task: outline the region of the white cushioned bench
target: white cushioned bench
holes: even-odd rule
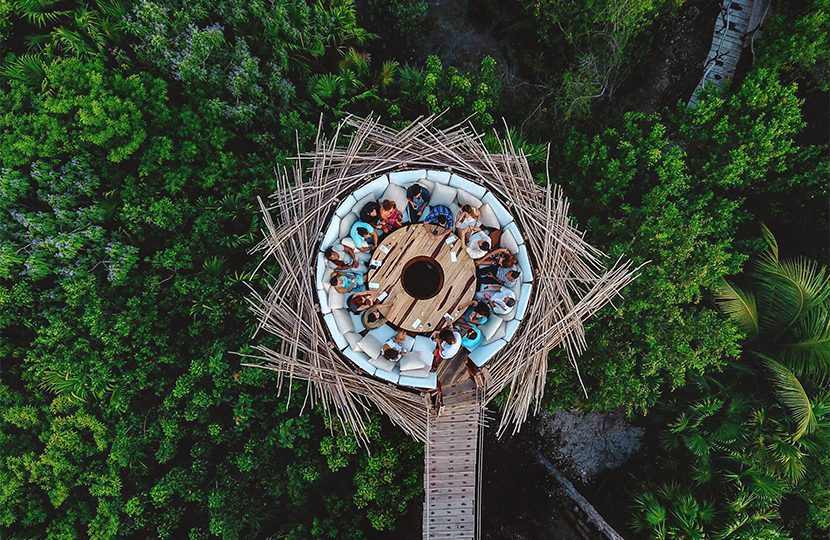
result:
[[[441,205],[449,207],[455,216],[462,205],[468,204],[481,210],[481,224],[503,230],[500,245],[515,254],[522,272],[521,282],[512,287],[517,299],[515,309],[505,316],[491,314],[489,321],[480,327],[484,340],[470,354],[470,359],[481,368],[505,346],[515,333],[526,313],[532,290],[532,269],[524,239],[510,212],[492,192],[482,185],[449,171],[417,169],[392,172],[372,179],[344,198],[336,208],[323,234],[316,263],[316,287],[321,314],[334,344],[351,363],[368,374],[391,383],[418,389],[433,389],[437,387],[436,373],[430,371],[435,344],[426,336],[409,336],[404,346],[410,352],[398,362],[390,362],[381,356],[382,345],[396,333],[388,324],[365,333],[360,316],[352,314],[345,308],[347,295],[338,292],[328,283],[333,272],[326,264],[322,251],[338,242],[353,246],[349,234],[352,225],[358,220],[361,207],[371,201],[394,200],[406,219],[406,189],[417,182],[429,190],[431,195],[430,206]]]

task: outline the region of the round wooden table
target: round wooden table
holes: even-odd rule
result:
[[[443,227],[421,224],[411,224],[396,230],[385,237],[374,251],[367,276],[369,290],[379,293],[380,303],[393,306],[384,311],[390,323],[408,332],[423,333],[433,332],[461,317],[476,293],[476,271],[475,264],[461,244],[460,239],[452,233],[441,235]]]

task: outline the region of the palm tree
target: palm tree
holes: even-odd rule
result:
[[[716,300],[720,309],[746,333],[750,344],[749,354],[758,361],[767,373],[778,399],[791,415],[795,425],[792,436],[795,441],[816,429],[818,422],[810,389],[825,389],[830,377],[830,280],[826,267],[806,258],[780,259],[777,241],[768,228],[762,225],[763,235],[767,248],[756,261],[749,275],[750,290],[741,289],[724,281],[716,292]]]

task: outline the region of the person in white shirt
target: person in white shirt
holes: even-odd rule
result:
[[[395,362],[399,361],[402,355],[408,354],[408,351],[404,348],[404,343],[407,335],[405,331],[401,330],[395,336],[384,343],[382,350],[382,354],[385,359]]]
[[[490,237],[486,231],[482,230],[478,230],[471,233],[467,239],[465,247],[470,257],[475,260],[484,257],[489,253],[491,246],[491,242]]]
[[[512,290],[506,287],[494,286],[490,286],[481,291],[477,292],[474,297],[478,302],[486,302],[495,314],[500,315],[507,315],[513,310],[516,304],[516,297]]]
[[[453,329],[448,327],[443,329],[438,332],[433,334],[432,338],[436,343],[437,345],[435,353],[437,357],[444,360],[453,358],[459,351],[461,347],[461,334]]]

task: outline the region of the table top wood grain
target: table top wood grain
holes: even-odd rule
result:
[[[400,228],[386,236],[374,251],[367,276],[370,290],[388,293],[382,304],[392,306],[386,313],[390,323],[408,332],[430,333],[460,318],[476,293],[476,273],[475,264],[461,244],[459,238],[451,233],[442,236],[434,233],[444,229],[438,226],[419,224],[412,224]],[[443,282],[437,294],[427,299],[416,299],[405,290],[402,281],[402,273],[407,263],[417,258],[427,258],[438,265],[443,273]],[[375,261],[380,263],[379,267],[372,266]]]

